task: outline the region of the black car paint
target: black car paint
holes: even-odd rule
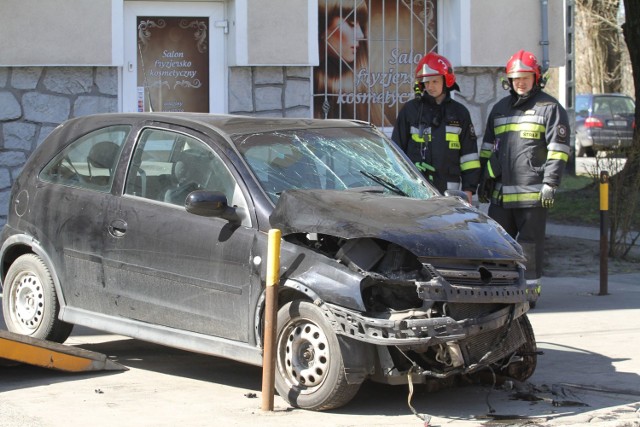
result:
[[[28,160],[24,170],[36,173],[23,173],[12,188],[13,200],[20,200],[20,206],[12,206],[7,226],[2,231],[1,274],[4,279],[9,262],[25,251],[34,251],[47,260],[54,275],[62,306],[61,315],[63,319],[90,326],[107,325],[98,319],[84,319],[83,310],[95,310],[117,318],[128,318],[203,335],[212,334],[223,339],[247,344],[241,355],[231,353],[229,341],[213,353],[260,365],[260,326],[267,263],[253,262],[267,257],[266,232],[273,227],[281,228],[285,236],[281,250],[283,289],[292,289],[321,304],[330,315],[340,316],[351,311],[359,317],[367,310],[361,295],[362,286],[369,278],[361,272],[338,263],[334,258],[286,237],[298,233],[320,233],[344,239],[372,238],[397,244],[421,259],[448,266],[457,259],[468,261],[504,260],[515,267],[524,260],[518,245],[487,217],[454,198],[435,198],[425,202],[394,196],[344,191],[284,191],[275,207],[258,184],[232,142],[231,136],[273,129],[292,129],[321,127],[327,124],[306,120],[275,121],[193,114],[112,114],[73,120],[57,127]],[[194,216],[187,222],[181,221],[185,210],[123,195],[124,184],[135,141],[141,130],[147,127],[161,127],[195,134],[233,166],[232,172],[246,195],[253,229],[217,217]],[[111,193],[100,193],[38,181],[37,173],[55,153],[65,147],[54,141],[70,143],[96,127],[130,123],[132,128],[120,157]],[[202,344],[193,344],[191,335],[184,339],[173,336],[173,345],[207,352]],[[153,239],[157,253],[135,251],[136,244]],[[165,283],[161,301],[150,297],[151,289],[160,281]],[[177,310],[176,306],[187,300],[199,302],[191,313]],[[204,258],[206,253],[212,262],[207,269],[198,269],[192,261]],[[520,297],[514,317],[525,314],[527,297]],[[190,236],[191,249],[172,246],[173,242]],[[218,292],[236,299],[231,303],[207,298]],[[498,296],[478,297],[470,301],[489,302],[502,301]],[[123,245],[122,235],[136,233],[131,246]],[[232,266],[233,272],[225,277],[215,265]],[[427,326],[419,338],[424,342],[433,338]],[[454,335],[439,335],[442,340],[455,339],[463,329],[455,329]],[[140,338],[161,342],[159,336],[150,332]],[[134,291],[127,283],[144,283],[143,291]],[[126,333],[126,322],[111,330]],[[164,247],[175,257],[158,256]],[[334,121],[333,126],[355,126],[347,122]],[[467,325],[465,331],[477,332],[477,326]],[[221,252],[212,255],[211,247],[220,246]],[[365,334],[359,339],[372,342],[374,338]],[[238,260],[238,255],[250,253],[250,258]],[[486,324],[498,324],[495,318]]]
[[[270,218],[272,227],[281,229],[284,235],[292,233],[320,233],[333,235],[348,239],[363,237],[373,237],[398,244],[419,257],[446,258],[458,258],[480,260],[488,259],[497,260],[503,259],[524,261],[523,255],[510,237],[491,219],[453,197],[438,197],[430,199],[428,204],[420,200],[397,196],[387,196],[379,194],[329,190],[289,190],[282,194]]]
[[[128,162],[122,161],[117,170],[111,193],[97,193],[85,189],[61,186],[39,181],[31,174],[32,182],[24,182],[24,178],[18,179],[12,191],[18,193],[24,188],[36,188],[35,193],[30,192],[30,206],[47,206],[47,209],[29,209],[26,215],[18,219],[21,226],[42,245],[42,253],[51,254],[53,268],[66,286],[65,293],[60,287],[59,294],[63,301],[62,317],[72,307],[145,321],[151,316],[159,316],[158,323],[198,333],[218,334],[226,338],[251,341],[249,324],[254,316],[248,313],[250,302],[246,301],[236,306],[245,308],[244,312],[235,309],[236,304],[219,305],[213,302],[188,313],[172,310],[172,306],[188,297],[179,292],[184,286],[192,288],[191,300],[201,303],[204,296],[217,292],[249,298],[256,302],[259,296],[260,282],[258,276],[252,281],[258,292],[233,287],[209,278],[216,277],[214,268],[199,271],[191,268],[194,264],[184,261],[197,259],[212,240],[226,244],[231,237],[229,254],[236,253],[248,244],[256,244],[256,238],[229,232],[231,227],[224,219],[193,216],[188,224],[179,220],[181,208],[160,206],[144,200],[136,200],[137,209],[123,209],[122,204],[132,200],[122,195]],[[73,121],[57,128],[48,139],[72,142],[95,127],[130,123],[133,127],[120,159],[127,159],[131,156],[132,142],[142,128],[159,126],[181,131],[189,130],[178,125],[147,120],[139,123],[135,117],[114,117],[112,121],[97,116],[98,124],[90,123],[84,127]],[[110,225],[117,221],[127,224],[132,231],[136,225],[144,224],[143,233],[135,239],[158,238],[160,250],[163,244],[174,257],[158,257],[159,252],[151,256],[121,247],[121,237],[110,233]],[[169,305],[157,300],[150,304],[148,292],[135,292],[126,284],[134,278],[144,278],[139,283],[150,285],[149,279],[168,284],[164,295]],[[24,168],[39,171],[54,154],[64,147],[44,142],[27,162]],[[202,238],[210,235],[210,241],[201,241],[192,246],[192,252],[174,251],[175,236],[183,237],[190,234]],[[251,269],[248,260],[238,267],[246,279],[236,275],[230,282],[244,282],[248,288]],[[219,231],[217,235],[208,232],[216,223]],[[231,310],[232,316],[223,316],[224,307]],[[158,225],[154,229],[144,232],[147,225]],[[120,275],[104,278],[107,272]],[[123,212],[134,213],[133,217],[123,216]],[[147,266],[149,260],[153,261],[153,266]],[[31,225],[40,224],[42,229]],[[95,228],[96,222],[103,225]],[[209,136],[200,134],[203,139]]]

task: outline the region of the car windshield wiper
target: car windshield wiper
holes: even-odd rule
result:
[[[409,196],[395,184],[385,179],[380,176],[372,174],[366,171],[361,170],[360,173],[391,191],[395,192],[397,194],[404,196]]]
[[[379,185],[375,186],[367,186],[355,187],[347,188],[345,191],[361,193],[383,193],[386,187],[383,187],[382,185]]]

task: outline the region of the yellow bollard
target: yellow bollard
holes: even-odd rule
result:
[[[608,295],[608,238],[609,220],[608,216],[609,204],[609,195],[608,188],[609,178],[608,171],[601,171],[600,178],[600,184],[599,188],[600,194],[600,290],[599,295]]]
[[[263,376],[262,379],[262,404],[261,409],[267,411],[272,411],[274,403],[274,391],[275,366],[277,350],[276,347],[278,297],[278,292],[277,288],[279,279],[281,230],[275,229],[271,229],[268,235],[268,242],[266,284],[265,317],[264,328]]]

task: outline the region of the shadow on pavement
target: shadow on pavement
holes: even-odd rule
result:
[[[521,383],[513,382],[494,388],[488,385],[464,385],[429,393],[420,385],[416,385],[410,403],[418,413],[451,420],[479,421],[486,422],[493,419],[529,420],[543,421],[636,402],[640,393],[629,390],[619,390],[596,383],[580,367],[588,366],[608,378],[607,384],[638,384],[640,378],[637,374],[617,372],[612,364],[615,360],[577,348],[545,349],[538,361],[538,369],[531,382]],[[165,375],[177,376],[241,389],[227,394],[226,399],[245,399],[248,391],[260,396],[262,368],[215,357],[192,353],[131,339],[118,340],[80,346],[86,349],[102,353],[130,368],[155,372]],[[365,382],[354,400],[345,407],[332,411],[336,414],[359,416],[392,416],[413,414],[408,403],[409,389],[406,385],[392,386]],[[68,374],[25,365],[11,367],[0,367],[0,392],[22,388],[47,386],[62,382],[75,381],[111,375],[121,375],[120,382],[126,383],[126,373],[98,373]],[[540,373],[545,378],[554,378],[554,383],[537,383],[536,378]],[[583,385],[575,378],[584,378]],[[302,410],[292,410],[298,414]]]

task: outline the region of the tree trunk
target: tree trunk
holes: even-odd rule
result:
[[[624,0],[625,12],[625,22],[622,27],[623,32],[629,53],[635,90],[636,107],[635,112],[635,121],[636,125],[631,149],[627,153],[627,160],[623,169],[612,179],[613,195],[612,205],[613,210],[610,234],[610,255],[623,257],[629,252],[630,246],[625,242],[629,239],[638,239],[637,230],[633,231],[633,215],[638,206],[638,188],[640,188],[640,133],[637,126],[640,121],[640,108],[637,102],[640,98],[640,7],[635,0]]]
[[[636,126],[634,132],[632,147],[623,171],[626,175],[624,181],[626,186],[638,184],[640,173],[640,133],[637,128],[640,123],[640,109],[638,103],[640,99],[640,6],[637,0],[624,0],[626,22],[622,26],[623,33],[627,46],[631,63],[632,73],[634,83],[636,104],[635,115],[635,120]],[[636,193],[638,187],[636,186]]]
[[[579,68],[588,74],[584,76],[578,76],[577,80],[591,89],[591,93],[615,93],[622,92],[622,68],[624,64],[622,52],[623,45],[620,35],[618,21],[618,12],[621,0],[576,0],[578,12],[578,27],[581,31],[580,37],[586,41],[587,48],[585,48],[587,65]]]

